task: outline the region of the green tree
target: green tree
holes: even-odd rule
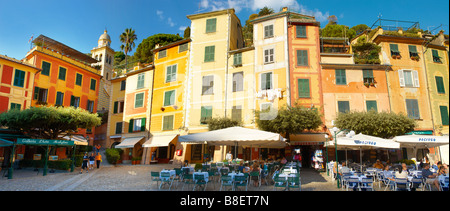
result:
[[[256,123],[259,129],[276,133],[285,134],[285,136],[288,140],[290,134],[295,134],[302,133],[306,131],[313,131],[318,129],[323,123],[321,119],[321,116],[317,110],[303,107],[299,106],[285,106],[278,110],[276,117],[272,119],[263,118],[263,114],[271,111],[256,111]]]
[[[128,53],[132,51],[135,46],[135,42],[137,39],[137,35],[135,34],[135,30],[134,30],[131,28],[127,28],[120,36],[120,42],[124,43],[120,46],[121,50],[125,53],[126,69],[127,68],[128,62],[128,56],[127,58]]]
[[[414,130],[415,127],[417,126],[415,120],[412,119],[403,114],[399,114],[384,112],[378,113],[375,111],[371,111],[367,112],[357,112],[339,113],[337,118],[335,121],[335,126],[341,129],[347,129],[355,131],[356,134],[362,133],[368,135],[384,138],[391,138],[399,135],[403,135]]]
[[[9,129],[23,132],[34,138],[53,139],[58,139],[59,134],[71,134],[76,133],[80,129],[89,129],[93,127],[101,125],[101,119],[97,114],[93,114],[86,110],[80,108],[68,107],[54,107],[38,106],[23,110],[13,109],[0,114],[0,126],[8,127]]]
[[[356,34],[357,35],[358,35],[363,32],[367,29],[369,29],[371,28],[364,24],[360,24],[355,26],[354,26],[350,29],[353,30],[354,30]]]
[[[217,130],[226,128],[231,127],[238,126],[242,126],[242,124],[240,121],[236,121],[229,118],[224,117],[220,117],[218,118],[214,118],[207,121],[209,131]]]
[[[183,38],[189,38],[190,36],[191,30],[189,26],[185,28],[187,29],[184,30],[184,34]]]
[[[325,28],[321,29],[321,36],[324,37],[345,37],[349,38],[349,40],[353,39],[356,35],[356,33],[353,29],[349,29],[349,27],[344,25],[332,24],[327,24]]]
[[[264,16],[267,15],[272,14],[274,13],[274,9],[270,8],[266,6],[264,8],[260,9],[259,14],[258,12],[258,17]]]
[[[381,62],[379,58],[379,54],[381,51],[381,47],[374,43],[370,42],[367,41],[367,37],[365,36],[361,36],[357,39],[357,43],[353,45],[352,46],[353,51],[354,55],[354,59],[356,64],[380,64]]]
[[[134,58],[139,60],[143,63],[148,63],[153,62],[153,55],[152,51],[155,47],[156,44],[160,44],[162,46],[166,45],[170,43],[178,41],[184,39],[178,35],[168,34],[157,34],[149,37],[143,40],[138,46],[134,55]]]

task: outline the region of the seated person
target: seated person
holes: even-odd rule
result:
[[[341,166],[342,166],[340,169],[339,174],[342,175],[348,173],[350,173],[350,169],[347,167],[345,162],[342,162]]]
[[[375,168],[380,169],[384,169],[384,166],[378,158],[376,162],[373,166]]]
[[[384,177],[385,178],[391,180],[389,181],[394,181],[394,177],[391,172],[390,170],[389,172],[389,166],[385,166],[384,169],[383,173]]]
[[[426,178],[426,183],[429,184],[434,184],[437,189],[439,190],[439,182],[437,178],[438,174],[436,173],[432,173],[430,170],[430,165],[428,163],[424,163],[423,166],[422,173],[422,177],[425,178]]]
[[[402,168],[398,167],[397,171],[395,173],[395,178],[406,179],[408,178],[408,174],[407,170],[405,170]]]

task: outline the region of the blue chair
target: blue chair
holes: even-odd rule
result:
[[[359,184],[360,182],[358,178],[354,178],[350,177],[347,181],[346,189],[348,192],[349,187],[350,188],[354,190],[358,189],[359,188]]]
[[[397,191],[410,191],[410,186],[408,181],[406,180],[408,179],[402,178],[395,178],[395,183],[394,190]]]
[[[244,176],[240,176],[236,175],[234,178],[234,190],[237,190],[239,186],[244,186],[246,191],[248,190],[248,182],[246,177]]]

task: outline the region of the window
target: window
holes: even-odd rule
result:
[[[391,57],[392,56],[400,56],[400,53],[398,49],[398,45],[396,44],[390,44]]]
[[[418,100],[416,99],[406,99],[406,105],[408,117],[414,119],[420,119],[420,116],[418,104]]]
[[[442,125],[444,125],[448,126],[449,124],[449,117],[448,110],[447,106],[440,106],[440,111],[441,115]]]
[[[264,52],[264,62],[265,64],[269,63],[273,63],[274,61],[274,50],[273,48],[271,49],[265,49]]]
[[[442,63],[441,58],[439,55],[439,52],[438,51],[433,49],[432,52],[433,62],[438,63]]]
[[[188,43],[183,44],[179,45],[179,51],[178,52],[180,53],[188,50]]]
[[[21,104],[11,103],[10,107],[11,105],[10,109],[13,110],[11,109],[16,109],[20,110],[21,108]]]
[[[51,64],[47,62],[43,61],[42,64],[42,69],[41,73],[42,75],[46,75],[49,76],[50,72]]]
[[[261,90],[269,90],[273,88],[272,81],[272,73],[270,72],[268,73],[262,73],[261,76]]]
[[[166,49],[164,50],[159,51],[158,55],[158,59],[159,59],[167,57],[167,50]]]
[[[94,101],[87,100],[87,106],[86,110],[87,110],[92,113],[94,110]]]
[[[212,75],[208,76],[203,76],[202,81],[202,95],[210,95],[214,94],[213,90],[214,86],[214,76]]]
[[[167,83],[171,82],[176,81],[177,71],[177,65],[170,65],[172,66],[168,66],[166,70],[166,78],[165,82]]]
[[[233,92],[243,91],[243,72],[236,72],[238,73],[233,73]]]
[[[264,38],[270,38],[274,36],[273,31],[273,25],[268,25],[264,27]]]
[[[164,106],[171,106],[175,105],[175,90],[170,90],[172,91],[168,91],[164,92]]]
[[[366,83],[374,83],[373,70],[369,69],[363,69],[363,82]]]
[[[296,37],[299,38],[304,38],[308,37],[306,35],[306,26],[296,26]]]
[[[445,94],[445,89],[443,79],[443,77],[437,76],[435,77],[437,88],[437,92],[441,94]]]
[[[238,53],[234,54],[234,61],[233,65],[236,66],[241,66],[242,64],[242,53]]]
[[[43,103],[47,102],[47,96],[48,90],[46,89],[41,88],[37,87],[35,87],[34,94],[34,99],[38,101],[39,102]]]
[[[420,87],[418,73],[418,71],[410,70],[398,70],[399,74],[399,77],[400,87]]]
[[[121,91],[125,90],[126,86],[126,80],[122,80],[124,81],[121,81],[120,90]]]
[[[212,106],[202,106],[201,109],[201,116],[200,123],[203,124],[207,124],[207,121],[211,119],[212,119]]]
[[[64,93],[60,92],[57,92],[55,105],[57,105],[62,106],[63,104],[64,97]]]
[[[310,88],[309,79],[298,79],[298,92],[299,98],[310,98]]]
[[[144,93],[139,93],[135,95],[135,104],[134,108],[138,108],[143,107],[144,99]]]
[[[205,48],[205,53],[204,62],[213,62],[215,58],[215,46],[208,46],[206,47]]]
[[[345,69],[337,69],[335,70],[336,80],[336,85],[344,85],[348,84],[346,82],[346,73]]]
[[[24,87],[25,75],[25,71],[20,70],[16,69],[15,72],[14,80],[14,84],[12,85],[20,87]]]
[[[377,101],[368,101],[370,100],[366,101],[366,105],[367,111],[374,110],[376,113],[377,111]]]
[[[163,130],[173,130],[174,115],[169,115],[171,116],[164,116],[163,119]]]
[[[115,134],[122,134],[123,126],[123,122],[117,122],[116,125]]]
[[[59,68],[59,72],[58,79],[65,81],[66,77],[66,70],[67,72],[66,68],[60,67]]]
[[[83,85],[82,84],[82,76],[83,78],[82,74],[77,73],[76,75],[76,79],[75,84],[79,86]]]
[[[95,91],[96,89],[96,80],[95,79],[91,79],[90,88],[90,89]]]
[[[207,19],[206,22],[206,33],[209,33],[216,32],[216,25],[217,19],[215,18],[211,19]]]
[[[114,102],[114,113],[123,113],[124,105],[124,101],[118,101]]]
[[[350,111],[349,101],[338,101],[338,112],[341,113],[346,113]]]
[[[242,119],[242,106],[233,106],[232,109],[232,118],[230,118],[234,121],[238,121],[239,123]]]
[[[141,118],[137,119],[131,119],[129,122],[129,133],[141,131],[145,131],[146,119],[147,118]]]
[[[408,45],[409,50],[410,58],[417,57],[419,56],[417,51],[417,47],[412,45]]]
[[[80,105],[80,97],[76,97],[72,95],[71,97],[71,101],[70,106],[72,106],[76,108],[78,108]]]
[[[297,66],[308,66],[308,51],[306,50],[297,50]]]
[[[145,82],[145,73],[141,73],[138,75],[137,88],[138,89],[144,88]]]

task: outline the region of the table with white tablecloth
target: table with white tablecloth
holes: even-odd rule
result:
[[[161,176],[162,174],[163,173],[169,173],[170,177],[172,178],[176,175],[176,171],[174,170],[162,170],[160,174],[160,178],[163,179],[165,179]]]
[[[208,172],[194,172],[193,174],[193,178],[195,181],[195,176],[198,175],[203,175],[204,176],[204,180],[207,182],[208,182],[209,176]]]

